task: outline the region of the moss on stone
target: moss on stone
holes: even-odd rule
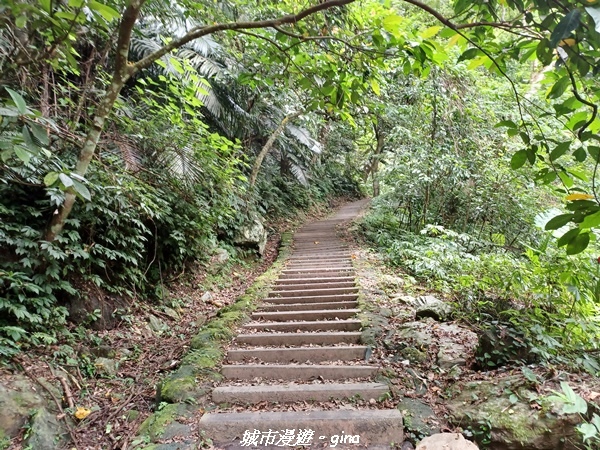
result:
[[[170,424],[175,421],[178,414],[179,406],[178,404],[169,404],[164,407],[147,418],[140,427],[139,434],[148,436],[153,441],[159,440],[166,428]]]

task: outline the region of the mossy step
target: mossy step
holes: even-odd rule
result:
[[[312,333],[265,333],[243,334],[238,335],[235,339],[236,343],[254,346],[291,346],[314,345],[356,344],[360,342],[362,334],[361,332],[314,332]]]
[[[252,386],[225,386],[214,389],[211,397],[215,403],[231,403],[254,404],[262,402],[281,403],[288,403],[304,401],[327,401],[333,399],[346,399],[354,397],[359,397],[366,400],[377,399],[389,392],[388,386],[381,383],[335,383],[313,384],[283,384]]]
[[[226,379],[245,380],[251,380],[257,378],[269,379],[271,380],[308,381],[313,379],[334,380],[339,380],[351,378],[368,378],[373,376],[378,372],[379,368],[375,366],[361,365],[329,365],[319,364],[315,365],[301,364],[235,364],[235,365],[222,365],[222,374]]]
[[[359,309],[333,310],[325,309],[320,310],[304,311],[270,312],[260,311],[252,314],[252,319],[259,320],[267,320],[276,322],[291,321],[309,321],[331,319],[347,319],[354,316],[361,311]]]
[[[288,363],[297,362],[305,362],[309,361],[313,363],[329,361],[343,361],[364,360],[368,347],[364,346],[336,346],[334,347],[308,347],[286,348],[263,348],[230,350],[227,354],[226,360],[232,362],[248,361],[255,358],[263,362]]]

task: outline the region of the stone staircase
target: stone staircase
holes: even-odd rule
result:
[[[356,202],[344,206],[333,218],[306,225],[295,234],[292,254],[278,280],[261,308],[251,316],[253,321],[243,326],[226,358],[221,372],[226,381],[212,392],[213,401],[218,404],[238,405],[275,404],[328,401],[356,397],[376,400],[388,392],[388,385],[371,381],[379,369],[377,365],[367,362],[370,352],[366,346],[360,345],[361,322],[354,317],[358,312],[358,294],[349,250],[336,235],[336,226],[356,216],[365,202]],[[200,421],[200,429],[221,449],[251,448],[319,448],[323,447],[389,449],[392,443],[401,443],[403,439],[402,418],[398,410],[365,409],[321,410],[314,408],[308,411],[216,412],[204,414]]]

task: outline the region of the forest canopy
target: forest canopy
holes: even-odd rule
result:
[[[600,5],[593,1],[417,1],[413,0],[239,1],[10,1],[0,7],[0,217],[0,353],[11,356],[25,345],[55,342],[66,320],[68,300],[96,288],[113,295],[161,299],[166,279],[221,247],[243,255],[236,242],[241,229],[336,196],[374,195],[374,208],[363,224],[365,237],[387,254],[390,261],[452,296],[460,292],[465,317],[507,324],[529,340],[541,358],[567,359],[597,373],[597,309],[599,294],[596,229],[600,224],[597,178],[600,155],[599,131]]]

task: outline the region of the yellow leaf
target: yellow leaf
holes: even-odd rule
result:
[[[77,419],[82,420],[86,418],[90,415],[91,411],[92,410],[82,407],[77,407],[77,409],[74,414],[74,415]]]
[[[586,200],[594,198],[592,195],[583,193],[575,193],[567,196],[564,198],[568,201],[582,200]]]
[[[575,45],[576,44],[576,40],[572,38],[568,38],[561,41],[559,45],[563,46],[567,46],[571,47]]]

